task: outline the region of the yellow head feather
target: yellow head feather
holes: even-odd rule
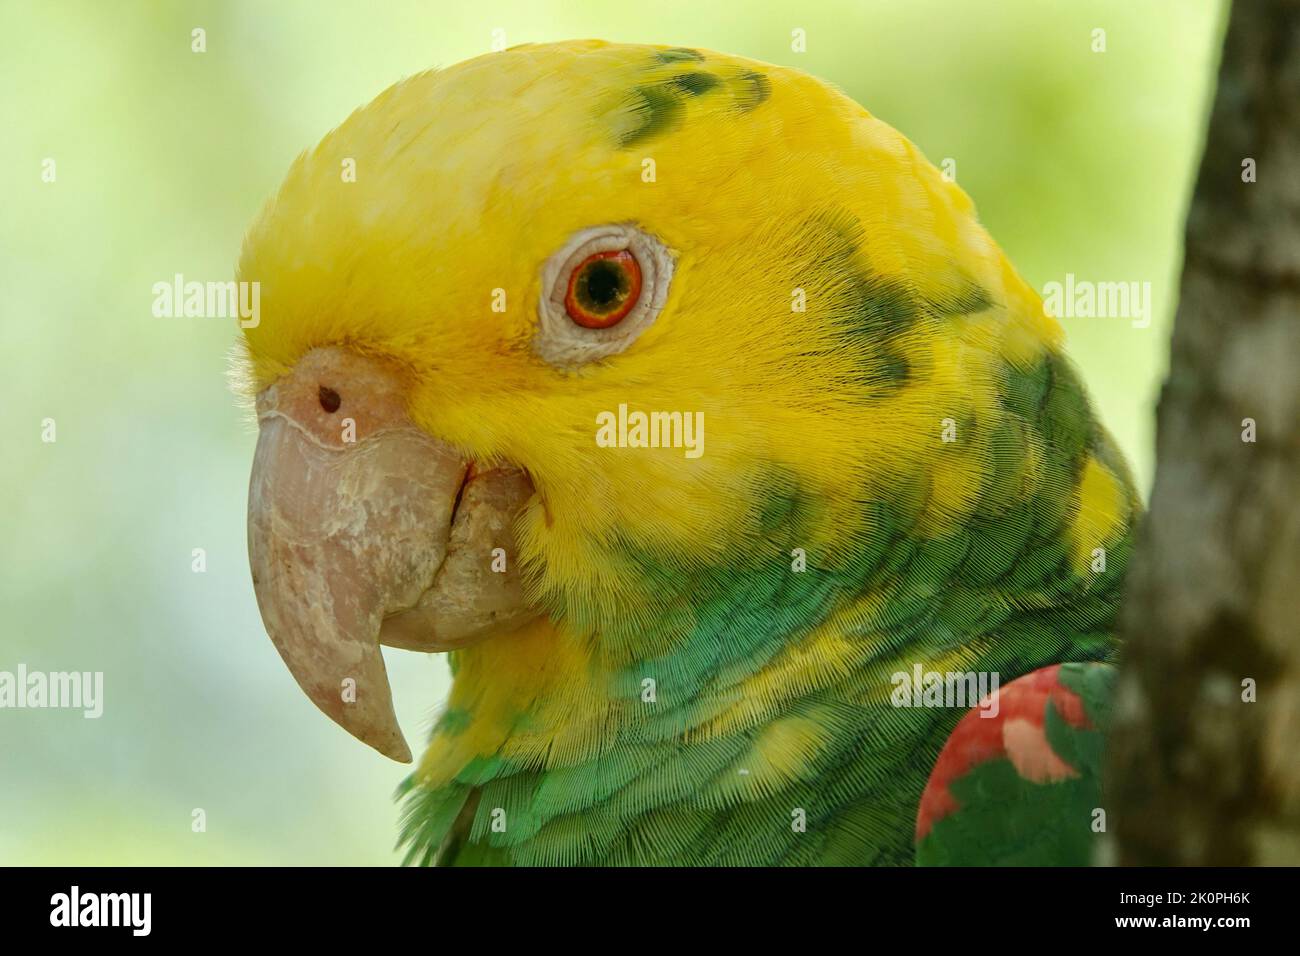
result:
[[[798,475],[809,494],[880,488],[925,469],[936,488],[926,521],[936,529],[965,517],[979,482],[971,460],[935,455],[941,420],[991,414],[998,370],[1006,360],[1027,369],[1058,341],[1061,332],[975,220],[969,199],[935,170],[906,139],[834,89],[797,71],[714,53],[588,41],[513,49],[406,79],[360,110],[299,161],[248,235],[239,278],[261,282],[263,322],[246,332],[255,388],[269,384],[310,348],[335,343],[394,357],[417,373],[412,414],[423,427],[482,459],[505,458],[527,467],[549,509],[531,515],[525,540],[569,586],[591,592],[619,586],[599,547],[614,534],[715,557],[758,536],[750,501],[776,468]],[[532,350],[542,263],[582,227],[633,221],[670,247],[677,263],[666,306],[656,322],[625,354],[576,371],[552,368]],[[704,413],[707,453],[690,462],[675,448],[595,455],[596,416],[620,405]],[[916,297],[921,317],[890,340],[843,333],[846,272],[852,269]],[[900,389],[869,371],[880,363],[904,364],[909,381]],[[832,508],[813,547],[847,539]],[[494,290],[504,290],[505,312],[492,311]],[[347,161],[355,162],[355,183],[341,175]]]

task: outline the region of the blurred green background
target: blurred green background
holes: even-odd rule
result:
[[[297,153],[401,76],[487,52],[498,28],[509,44],[590,36],[711,48],[798,67],[834,83],[915,141],[934,163],[950,156],[989,229],[1033,287],[1065,278],[1151,281],[1156,319],[1144,330],[1123,319],[1067,319],[1068,340],[1105,418],[1149,488],[1154,401],[1164,369],[1180,259],[1183,214],[1196,167],[1225,11],[1217,0],[999,0],[831,0],[620,3],[571,0],[500,2],[88,2],[0,0],[0,395],[8,432],[0,448],[0,669],[104,671],[105,713],[98,721],[60,710],[0,710],[0,863],[385,864],[394,861],[397,808],[389,796],[405,771],[357,743],[315,712],[262,632],[247,570],[243,516],[254,434],[224,384],[234,327],[221,319],[154,319],[151,286],[158,281],[231,278],[243,231]],[[449,680],[442,659],[388,652],[399,717],[413,744],[421,738]],[[192,548],[207,549],[207,573],[191,572]],[[191,53],[192,28],[206,29],[207,53]],[[57,443],[41,442],[42,419],[56,419]],[[807,52],[791,52],[793,29],[806,30]],[[206,811],[207,832],[191,832],[193,809]],[[44,159],[56,160],[56,182],[41,182]],[[1105,29],[1106,52],[1092,52],[1095,28]]]

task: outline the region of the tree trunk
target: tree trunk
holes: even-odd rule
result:
[[[1156,476],[1149,510],[1129,583],[1123,625],[1126,640],[1110,740],[1110,804],[1120,863],[1150,865],[1300,864],[1300,478],[1300,0],[1240,0],[1232,7],[1207,141],[1187,222],[1184,267],[1169,372],[1159,403]]]

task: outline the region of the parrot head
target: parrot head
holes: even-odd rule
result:
[[[839,636],[878,624],[888,579],[919,601],[918,580],[885,566],[897,543],[946,541],[989,515],[1059,497],[1054,520],[1066,564],[1124,521],[1072,519],[1070,503],[1092,441],[1086,404],[1055,353],[1061,331],[975,220],[969,199],[896,132],[830,87],[797,71],[699,50],[584,42],[516,48],[409,78],[388,89],[299,158],[246,237],[238,278],[260,284],[261,320],[243,330],[242,380],[256,407],[259,431],[249,498],[249,547],[255,590],[267,630],[299,684],[320,709],[361,740],[398,761],[411,756],[395,719],[380,646],[456,653],[479,688],[453,706],[492,712],[496,727],[471,746],[490,751],[515,735],[538,736],[525,762],[563,761],[608,742],[635,709],[645,673],[676,697],[674,733],[740,707],[754,725],[772,700],[854,668],[871,654]],[[774,685],[724,692],[838,614],[840,624]],[[1107,465],[1097,496],[1123,486]],[[1048,380],[1060,398],[1046,416]]]

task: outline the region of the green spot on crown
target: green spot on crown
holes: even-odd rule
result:
[[[736,97],[737,106],[742,112],[747,112],[756,108],[769,98],[771,91],[771,83],[765,75],[754,71],[746,71],[740,74]]]
[[[703,61],[705,57],[697,51],[686,48],[672,48],[658,52],[655,57],[660,63],[669,63],[687,61]]]
[[[634,88],[628,95],[624,108],[631,114],[633,121],[632,126],[620,136],[618,145],[623,149],[667,132],[680,122],[683,106],[676,93],[676,87],[668,85],[642,85]]]
[[[716,87],[720,81],[712,74],[696,71],[679,75],[673,78],[671,82],[680,89],[689,95],[694,96],[701,95]]]

